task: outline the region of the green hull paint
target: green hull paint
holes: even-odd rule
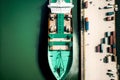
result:
[[[56,3],[58,1],[56,0],[50,0],[52,4],[53,3]]]
[[[56,0],[51,0],[51,3],[56,3],[58,1]],[[63,0],[67,3],[70,3],[70,0]]]
[[[63,0],[67,3],[70,3],[70,0]]]
[[[49,34],[49,38],[69,38],[67,39],[72,38],[72,34]]]
[[[57,18],[58,16],[57,21],[57,33],[59,34],[63,34],[64,32],[64,14],[57,14]]]
[[[52,71],[52,72],[56,78],[58,80],[64,80],[66,75],[68,72],[71,66],[72,62],[72,55],[71,51],[48,51],[48,58],[50,67]]]

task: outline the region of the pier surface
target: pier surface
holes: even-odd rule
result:
[[[115,18],[114,4],[115,4],[114,0],[85,0],[82,2],[84,5],[83,9],[81,9],[82,14],[80,15],[84,17],[81,18],[81,20],[84,20],[83,24],[80,26],[84,28],[83,29],[81,32],[81,56],[82,62],[81,60],[82,66],[81,64],[82,78],[80,79],[85,80],[118,80],[117,69],[117,63],[116,52],[116,48],[112,46],[114,46],[116,45],[115,38]],[[87,30],[86,27],[86,23],[85,19],[88,18],[88,20],[87,20],[89,23],[87,27],[89,28]],[[108,15],[106,14],[109,12],[113,12],[114,14]]]

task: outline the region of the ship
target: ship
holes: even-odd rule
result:
[[[49,0],[49,4],[48,6],[50,9],[48,21],[48,61],[51,71],[57,80],[64,80],[71,67],[73,59],[73,34],[72,17],[72,8],[75,6],[72,4],[72,0]]]

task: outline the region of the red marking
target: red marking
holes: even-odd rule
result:
[[[85,21],[88,22],[88,17],[87,18],[86,16]]]

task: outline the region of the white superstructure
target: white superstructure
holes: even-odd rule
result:
[[[70,0],[70,3],[67,3],[63,0],[57,0],[57,2],[55,3],[51,2],[51,0],[49,2],[48,8],[49,7],[51,9],[51,13],[70,13],[72,7],[73,9],[74,5],[72,4],[72,0]]]

